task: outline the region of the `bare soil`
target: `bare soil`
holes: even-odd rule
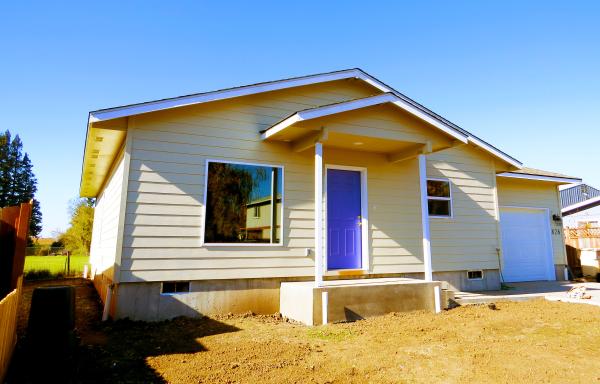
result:
[[[99,303],[92,286],[84,280],[71,280],[77,287],[77,325],[82,344],[72,368],[71,382],[263,383],[368,383],[433,382],[456,383],[483,382],[506,383],[513,382],[579,383],[600,382],[600,308],[588,305],[560,303],[537,300],[519,303],[500,302],[493,306],[484,305],[459,307],[437,315],[423,312],[397,313],[360,321],[312,328],[286,321],[276,316],[239,315],[197,319],[181,318],[159,323],[122,321],[99,323]],[[16,362],[17,368],[13,367],[9,382],[29,381],[22,363]],[[23,305],[21,321],[26,321],[27,306]],[[33,288],[30,283],[24,293],[26,299]]]

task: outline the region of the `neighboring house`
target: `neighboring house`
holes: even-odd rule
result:
[[[587,226],[596,227],[600,227],[600,190],[583,183],[564,188],[560,190],[561,203],[562,209],[563,223],[564,227],[573,228],[583,227]]]
[[[359,69],[349,69],[95,111],[89,115],[80,195],[97,198],[91,254],[96,285],[114,317],[153,320],[185,314],[253,311],[259,313],[278,312],[281,282],[314,280],[317,286],[325,279],[407,277],[443,280],[448,288],[470,290],[499,289],[502,275],[505,281],[552,280],[564,277],[565,250],[561,229],[558,185],[580,182],[577,178],[526,168],[519,161],[403,95]],[[272,196],[280,197],[273,208]]]

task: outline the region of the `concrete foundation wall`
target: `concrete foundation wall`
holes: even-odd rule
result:
[[[213,280],[190,281],[190,293],[172,294],[161,294],[162,282],[120,283],[115,289],[113,296],[114,318],[129,318],[133,320],[156,321],[168,319],[179,316],[195,317],[204,314],[242,313],[250,311],[259,314],[270,314],[293,310],[293,308],[280,308],[280,287],[282,282],[312,281],[312,278],[261,278],[257,279]],[[434,272],[434,279],[442,282],[442,289],[458,291],[500,290],[500,278],[498,270],[484,270],[483,280],[468,280],[466,271]],[[406,296],[407,304],[416,309],[428,309],[433,306],[432,297],[421,297],[415,293]],[[423,279],[423,273],[370,275],[369,278],[399,277]],[[381,295],[377,290],[365,290],[363,286],[355,288],[362,292],[353,293],[359,302],[368,298],[360,295]],[[110,282],[97,275],[96,287],[103,298]],[[321,317],[320,296],[312,301],[315,306],[314,316]],[[302,299],[288,301],[286,305],[295,306],[304,305]],[[331,304],[335,309],[336,297],[334,292],[330,298]],[[557,278],[559,270],[562,276],[562,269],[557,266]],[[368,276],[358,276],[354,278],[364,279]],[[341,314],[332,312],[333,318]],[[343,279],[352,279],[349,275]]]
[[[322,292],[328,292],[328,308],[327,315],[329,323],[357,320],[393,312],[403,312],[419,310],[435,311],[434,286],[441,284],[438,282],[421,282],[423,283],[388,285],[313,288],[313,296],[312,325],[322,325]]]
[[[565,281],[565,264],[555,264],[555,268],[556,280],[559,281]]]
[[[168,319],[179,316],[197,317],[201,314],[207,315],[214,314],[253,312],[259,314],[271,314],[279,312],[279,293],[281,281],[297,281],[303,279],[289,279],[267,278],[258,279],[216,280],[190,281],[190,293],[170,294],[161,294],[162,283],[158,282],[134,283],[120,283],[116,294],[118,303],[115,318],[129,318],[133,320],[156,321]]]

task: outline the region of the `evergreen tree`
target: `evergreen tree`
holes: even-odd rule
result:
[[[33,167],[31,162],[27,153],[23,153],[23,144],[18,134],[13,138],[8,129],[4,134],[0,134],[0,207],[13,206],[33,199],[32,213],[30,223],[29,236],[37,236],[41,230],[42,217],[39,202],[33,198],[37,190],[37,180],[33,172]]]

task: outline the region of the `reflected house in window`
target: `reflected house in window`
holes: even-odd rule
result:
[[[209,244],[254,243],[277,244],[281,242],[282,195],[282,168],[251,164],[216,161],[208,161],[206,204],[206,213],[204,243]],[[272,196],[277,196],[275,206]]]
[[[246,226],[242,230],[245,234],[247,241],[262,241],[269,238],[273,224],[271,220],[273,216],[272,213],[273,209],[271,196],[251,201],[247,204]],[[275,229],[276,230],[274,243],[278,243],[281,235],[281,227],[278,220],[276,220]],[[278,194],[275,209],[276,212],[281,212],[281,204],[282,202],[281,195]]]

